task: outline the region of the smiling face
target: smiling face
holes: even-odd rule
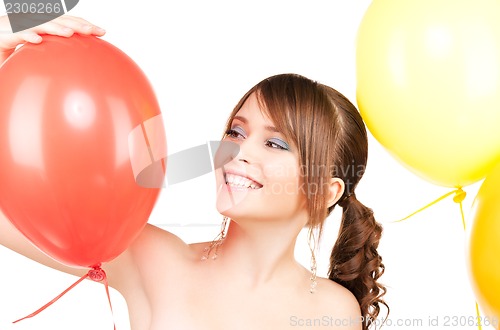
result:
[[[243,96],[230,115],[224,140],[229,147],[220,147],[216,155],[215,164],[227,164],[223,169],[216,171],[218,187],[217,207],[220,213],[232,218],[251,217],[269,220],[295,216],[304,217],[308,226],[319,229],[320,235],[324,221],[338,202],[353,192],[363,174],[367,159],[367,134],[362,118],[354,105],[344,96],[332,88],[296,74],[281,74],[264,79],[252,88]],[[240,153],[236,156],[234,151],[239,148]]]
[[[239,152],[234,159],[216,171],[217,195],[217,208],[220,213],[231,218],[236,221],[248,218],[263,221],[286,220],[298,216],[307,221],[307,213],[305,196],[301,188],[298,153],[296,147],[279,132],[260,105],[254,92],[248,98],[233,118],[223,140],[235,143],[239,146]]]

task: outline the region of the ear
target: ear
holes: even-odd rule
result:
[[[343,180],[339,178],[331,178],[330,181],[328,188],[329,189],[328,193],[327,206],[328,208],[335,204],[341,197],[343,195],[345,187],[345,184]]]

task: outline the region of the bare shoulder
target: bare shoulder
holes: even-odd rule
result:
[[[143,230],[126,251],[114,260],[104,266],[110,278],[110,285],[121,291],[128,289],[132,284],[136,285],[141,283],[153,281],[155,276],[162,276],[162,269],[166,272],[176,269],[179,265],[179,261],[186,260],[189,253],[189,248],[187,244],[175,235],[165,230],[148,223]]]
[[[318,291],[321,292],[321,300],[320,304],[322,307],[324,315],[331,315],[337,325],[340,325],[339,329],[348,330],[358,330],[362,329],[361,318],[361,313],[359,304],[355,296],[347,289],[341,285],[331,280],[324,278],[318,278]]]
[[[140,254],[145,252],[149,254],[151,249],[155,249],[159,247],[168,248],[162,254],[167,254],[170,256],[184,252],[187,250],[188,246],[184,241],[177,236],[165,230],[151,224],[147,224],[141,233],[131,246],[131,252]]]

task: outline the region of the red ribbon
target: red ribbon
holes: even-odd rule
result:
[[[111,311],[113,315],[113,311],[109,292],[109,288],[106,274],[104,270],[98,265],[93,267],[89,272],[83,276],[73,284],[49,302],[34,312],[24,317],[13,322],[14,323],[30,318],[38,314],[54,303],[59,299],[65,294],[85,279],[88,278],[96,282],[103,282],[106,292]],[[116,330],[116,326],[113,320],[114,330]]]

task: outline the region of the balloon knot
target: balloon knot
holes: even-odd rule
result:
[[[456,203],[460,203],[464,200],[466,196],[466,192],[464,191],[460,188],[458,188],[455,192],[455,196],[453,197],[453,201]]]
[[[90,271],[89,269],[88,275],[90,279],[97,282],[101,282],[106,279],[106,274],[103,269],[102,270],[99,264],[98,266],[94,266]]]

